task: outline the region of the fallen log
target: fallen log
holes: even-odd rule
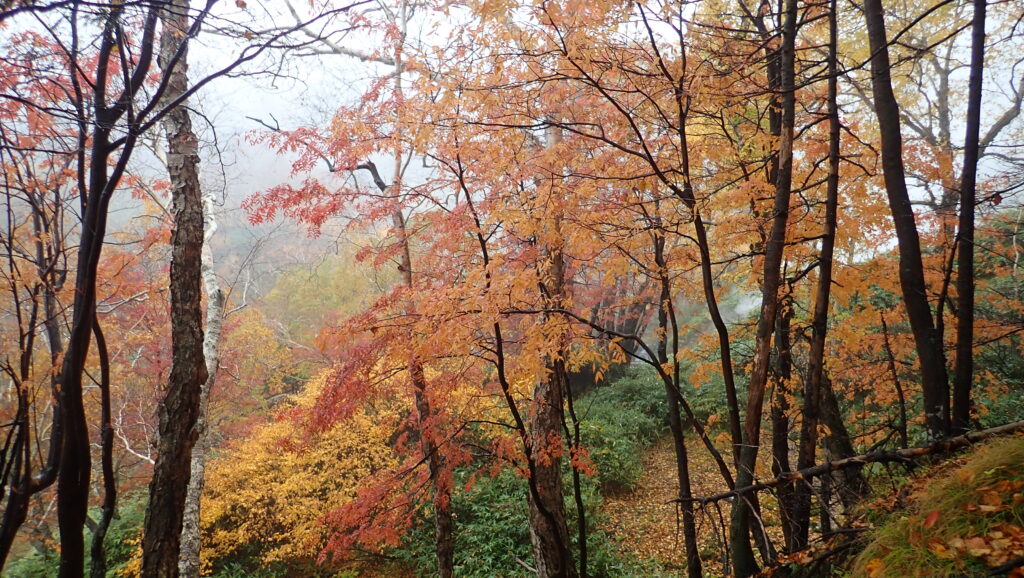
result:
[[[783,472],[773,479],[720,493],[704,498],[692,498],[692,502],[701,506],[779,486],[791,482],[802,480],[809,480],[843,468],[874,463],[909,462],[926,455],[947,453],[994,437],[1024,431],[1024,420],[987,429],[933,441],[923,445],[910,448],[894,450],[881,450],[843,459],[827,462],[811,467],[790,472]]]

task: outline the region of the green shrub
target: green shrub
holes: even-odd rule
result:
[[[143,491],[124,495],[120,500],[116,515],[112,520],[105,539],[107,570],[107,576],[118,576],[120,571],[130,564],[138,551],[145,514],[147,497]],[[59,552],[55,549],[43,552],[33,551],[25,555],[11,560],[4,570],[3,575],[20,578],[46,578],[57,575],[59,563]],[[85,534],[86,560],[87,569],[90,562],[88,556],[93,534],[87,530]],[[101,514],[96,508],[89,512],[93,520],[98,520]],[[57,544],[57,537],[53,536],[52,543]]]
[[[664,388],[651,368],[634,366],[627,369],[621,378],[590,390],[576,400],[575,409],[581,421],[581,437],[598,471],[596,478],[581,476],[582,495],[587,518],[588,570],[592,577],[657,576],[660,570],[653,562],[638,561],[622,550],[615,538],[602,529],[600,489],[627,488],[635,484],[642,473],[643,449],[665,433],[667,409]],[[534,565],[529,530],[526,480],[508,469],[495,476],[480,477],[467,491],[456,491],[452,503],[455,520],[455,574],[467,577],[511,577],[532,575],[523,565]],[[419,575],[436,575],[433,526],[429,509],[425,509],[401,547],[389,554],[414,568]],[[574,550],[578,557],[578,514],[573,496],[571,472],[563,459],[567,521]],[[465,487],[470,473],[469,469],[459,472],[457,488]]]

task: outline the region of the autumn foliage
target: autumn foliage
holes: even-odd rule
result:
[[[643,365],[645,391],[622,400],[624,417],[656,408],[671,446],[679,547],[691,578],[715,570],[746,577],[781,563],[824,563],[853,546],[825,541],[863,531],[856,507],[898,476],[869,456],[1021,420],[1024,310],[1020,264],[1024,81],[1019,10],[1011,3],[866,0],[862,6],[812,0],[639,2],[566,0],[535,2],[240,2],[217,8],[145,1],[107,7],[47,1],[0,7],[0,160],[4,200],[0,320],[3,515],[0,559],[50,551],[58,527],[62,576],[81,574],[86,556],[82,530],[98,505],[101,532],[90,553],[98,575],[118,495],[156,479],[147,524],[147,572],[175,575],[176,531],[189,469],[211,457],[202,509],[204,572],[229,573],[249,566],[308,574],[410,560],[447,578],[469,567],[460,518],[489,487],[516,487],[515,542],[505,571],[574,578],[612,570],[598,494],[630,487],[608,483],[608,467],[640,468],[607,434],[625,428],[596,401]],[[244,148],[283,159],[291,170],[221,197],[195,169],[202,112],[202,89],[224,76],[340,85],[318,122],[275,111],[245,118]],[[942,526],[951,513],[913,510],[901,528],[924,557],[899,561],[879,537],[854,566],[867,575],[913,574],[933,556],[960,570],[1011,563],[1019,543],[1017,478],[987,479],[968,466],[972,492],[956,514],[1000,514],[999,523],[968,535]],[[184,67],[223,41],[236,60],[208,76],[187,77]],[[200,279],[222,292],[224,308],[201,317]],[[826,477],[813,468],[841,460],[844,466]]]

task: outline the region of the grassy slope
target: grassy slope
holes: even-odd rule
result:
[[[888,577],[926,576],[931,577],[990,575],[994,569],[1011,564],[1024,556],[1024,437],[1016,436],[989,442],[962,461],[963,465],[942,467],[921,476],[912,483],[911,501],[907,507],[880,516],[865,548],[853,562],[849,571],[850,576]]]

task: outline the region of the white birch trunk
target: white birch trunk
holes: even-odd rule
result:
[[[191,474],[185,506],[181,540],[181,550],[179,564],[179,575],[184,578],[194,578],[200,575],[201,530],[200,525],[200,501],[205,479],[205,462],[208,443],[207,414],[209,395],[216,378],[219,362],[219,347],[224,315],[224,294],[219,287],[214,270],[213,257],[209,242],[218,227],[212,213],[211,197],[204,197],[206,224],[202,254],[202,275],[207,301],[204,342],[203,347],[209,377],[201,389],[200,410],[196,424],[197,440],[191,455]]]

